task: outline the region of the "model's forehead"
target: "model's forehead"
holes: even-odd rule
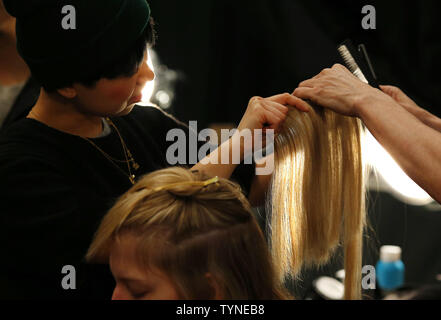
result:
[[[135,279],[144,278],[144,273],[141,267],[140,267],[136,258],[136,241],[135,237],[128,233],[127,233],[115,240],[110,250],[109,261],[112,272],[115,276],[122,278],[128,278]]]

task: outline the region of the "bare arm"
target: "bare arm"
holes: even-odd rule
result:
[[[212,176],[217,176],[229,179],[237,165],[233,163],[232,158],[233,150],[240,150],[240,162],[254,151],[254,142],[248,145],[241,139],[240,134],[243,130],[250,130],[254,140],[254,130],[263,128],[272,129],[277,133],[288,112],[288,107],[285,105],[297,105],[300,99],[292,95],[286,93],[266,98],[256,97],[252,98],[242,119],[235,134],[192,168],[194,170],[201,170]],[[271,174],[267,175],[257,175],[253,178],[249,195],[249,200],[252,205],[261,205],[265,196],[271,178]],[[309,106],[298,105],[298,109],[306,112],[309,110]],[[272,156],[268,156],[266,161],[272,161]],[[224,153],[224,159],[228,159],[228,161],[221,161]],[[265,166],[264,162],[261,166]]]
[[[408,175],[437,201],[441,203],[441,133],[423,123],[389,96],[377,89],[373,88],[359,80],[341,65],[336,65],[331,69],[326,69],[313,78],[302,82],[293,94],[304,99],[309,99],[318,104],[331,109],[344,115],[359,117],[375,137],[387,150]]]
[[[435,130],[441,132],[441,119],[432,114],[419,106],[411,99],[400,89],[394,86],[380,86],[383,92],[387,94],[392,97],[395,101],[425,124]]]
[[[356,106],[359,116],[370,131],[392,156],[403,169],[413,180],[430,194],[436,201],[441,202],[441,133],[429,127],[399,105],[391,98],[378,94],[359,101]]]

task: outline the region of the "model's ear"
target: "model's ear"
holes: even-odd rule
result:
[[[214,295],[212,299],[217,300],[224,300],[222,292],[221,287],[214,277],[213,277],[211,273],[206,273],[205,276],[209,284],[212,288],[214,293]]]
[[[64,98],[71,99],[75,98],[77,95],[77,91],[72,87],[64,87],[66,88],[58,89],[57,90],[57,91],[60,95],[64,97]]]

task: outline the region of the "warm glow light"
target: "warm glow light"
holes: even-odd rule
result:
[[[155,88],[155,80],[153,80],[147,83],[142,91],[142,100],[141,105],[147,105],[151,104],[150,101]],[[156,54],[152,51],[154,50],[148,49],[148,59],[147,63],[151,70],[154,72],[154,66],[152,60],[152,55]]]
[[[389,188],[386,188],[401,200],[412,205],[425,205],[433,201],[431,197],[411,179],[407,175],[398,165],[395,161],[389,154],[378,142],[369,131],[366,131],[366,135],[364,143],[364,160],[376,170]]]

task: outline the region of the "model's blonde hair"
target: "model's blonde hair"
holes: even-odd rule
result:
[[[271,247],[277,271],[281,279],[288,275],[297,277],[304,266],[321,265],[328,261],[340,242],[344,243],[345,299],[361,299],[362,234],[365,223],[365,198],[364,169],[362,161],[361,146],[362,125],[359,119],[343,116],[315,105],[308,114],[291,108],[280,132],[275,141],[275,171],[273,175],[270,205],[271,216]]]
[[[137,237],[137,257],[141,266],[148,268],[155,267],[166,273],[173,281],[182,299],[206,299],[215,297],[213,288],[204,276],[208,273],[212,276],[223,299],[279,299],[288,297],[277,279],[271,263],[271,257],[262,232],[251,212],[250,205],[237,184],[225,179],[210,180],[206,175],[177,167],[173,167],[148,174],[122,196],[104,218],[86,255],[87,261],[108,262],[111,246],[127,231]]]

